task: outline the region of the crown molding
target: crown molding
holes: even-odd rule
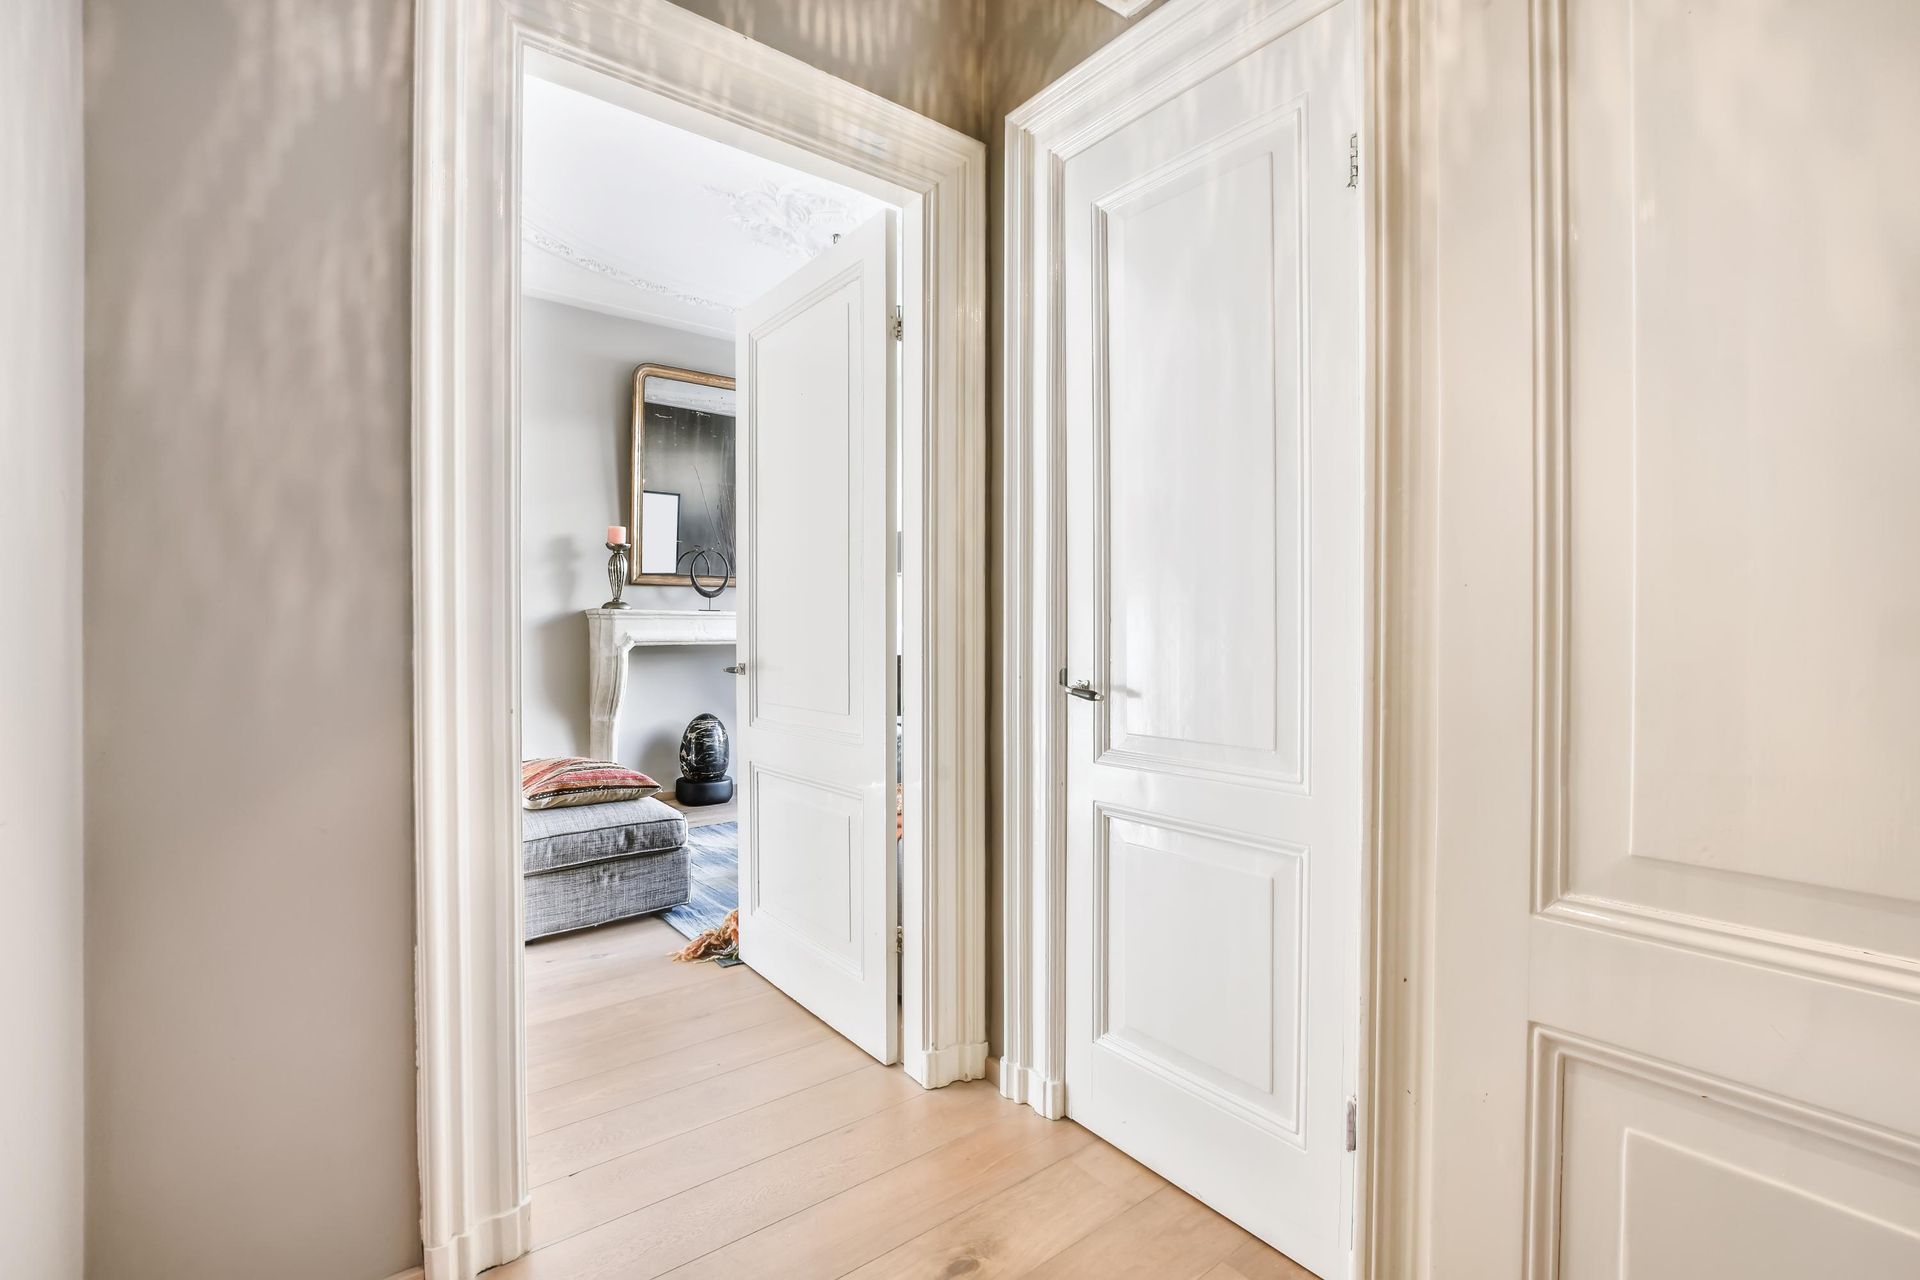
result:
[[[522,222],[523,243],[580,268],[637,291],[685,305],[713,311],[730,319],[737,308],[702,296],[675,289],[637,275],[576,248],[563,238],[523,217]]]

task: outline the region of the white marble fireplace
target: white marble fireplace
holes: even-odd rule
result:
[[[731,611],[612,609],[587,610],[590,656],[590,754],[597,759],[613,759],[620,715],[628,684],[628,653],[635,648],[666,646],[708,646],[732,648],[737,640],[737,615]]]

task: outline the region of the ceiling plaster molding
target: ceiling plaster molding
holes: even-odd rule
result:
[[[629,288],[680,303],[732,316],[736,309],[723,303],[675,289],[638,276],[580,251],[553,233],[523,218],[522,232],[525,243],[582,269],[604,277]]]
[[[739,191],[708,184],[705,191],[729,207],[728,222],[744,231],[755,242],[799,260],[811,260],[857,223],[853,205],[828,194],[768,179],[757,186]]]

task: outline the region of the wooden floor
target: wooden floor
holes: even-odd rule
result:
[[[897,1068],[881,1067],[744,966],[678,965],[665,958],[683,940],[661,921],[648,919],[532,943],[527,948],[529,1102],[534,1251],[488,1275],[503,1280],[674,1277],[1151,1277],[1155,1280],[1312,1280],[1308,1273],[1071,1122],[1048,1122],[980,1081],[924,1092]]]

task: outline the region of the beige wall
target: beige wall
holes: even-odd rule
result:
[[[411,4],[406,0],[351,0],[275,5],[199,0],[89,0],[87,11],[87,585],[89,1274],[96,1276],[274,1276],[278,1280],[382,1278],[418,1260],[413,1094],[409,434]]]
[[[979,95],[981,32],[993,9],[1026,9],[1022,0],[677,0],[683,7],[972,136],[984,137]]]
[[[312,0],[296,5],[90,0],[86,13],[88,226],[86,426],[87,1090],[90,1275],[380,1278],[418,1261],[413,1095],[409,429],[408,410],[411,4],[406,0]],[[977,136],[979,0],[697,0],[688,7]],[[50,548],[49,589],[75,577]]]
[[[0,1272],[44,1280],[72,1280],[81,1274],[83,1238],[83,1044],[81,654],[82,315],[81,20],[79,0],[13,0],[0,11],[0,278],[8,295],[0,313],[0,595],[6,616],[0,623],[0,887],[6,910],[0,933],[0,1009],[7,1025],[0,1074]]]

